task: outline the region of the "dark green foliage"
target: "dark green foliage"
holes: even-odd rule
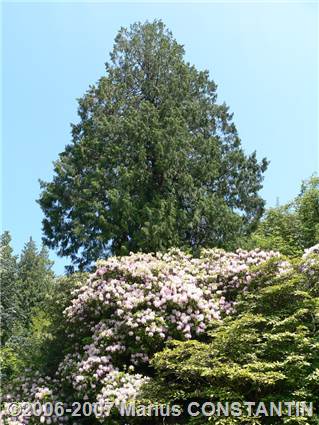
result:
[[[1,293],[1,338],[2,344],[8,339],[15,323],[20,318],[20,307],[18,295],[16,288],[17,280],[17,258],[13,255],[13,251],[10,245],[11,241],[10,233],[6,231],[1,235],[0,256],[0,271]]]
[[[33,365],[39,366],[42,360],[40,350],[44,341],[49,337],[47,328],[50,322],[47,310],[46,299],[52,291],[54,282],[54,275],[51,269],[52,263],[49,259],[46,247],[38,251],[35,243],[31,238],[25,245],[19,259],[13,255],[10,245],[11,238],[9,232],[4,232],[1,238],[1,326],[2,346],[0,354],[1,364],[1,379],[8,379],[13,375],[19,374],[23,368]]]
[[[72,274],[74,275],[57,278],[51,281],[42,297],[36,307],[33,308],[30,320],[27,327],[20,323],[9,341],[0,351],[0,359],[2,367],[2,378],[9,381],[27,368],[36,370],[46,376],[53,376],[56,371],[58,365],[73,344],[75,342],[69,337],[68,333],[72,331],[78,333],[78,329],[73,329],[69,326],[67,326],[63,317],[63,310],[69,305],[71,298],[71,292],[78,286],[82,284],[86,277],[84,274]]]
[[[252,244],[250,246],[257,246],[263,249],[274,249],[279,251],[284,254],[291,256],[298,256],[307,248],[313,246],[319,242],[319,177],[312,177],[310,180],[303,183],[301,189],[300,194],[291,202],[283,206],[270,209],[266,212],[265,217],[259,225],[256,231],[252,236],[251,240]]]
[[[41,369],[44,374],[53,376],[56,371],[59,364],[64,357],[66,353],[72,349],[75,341],[69,335],[72,331],[77,335],[81,334],[81,329],[76,328],[74,329],[68,324],[66,324],[63,313],[64,309],[69,306],[72,298],[72,291],[81,286],[88,276],[86,273],[73,273],[72,275],[56,278],[44,302],[44,309],[48,323],[46,333],[42,333],[43,338],[41,346],[39,350],[41,354]]]
[[[38,252],[35,242],[31,239],[26,243],[19,260],[17,271],[17,290],[22,303],[23,317],[23,321],[26,326],[31,322],[31,315],[34,308],[39,307],[42,302],[52,283],[54,275],[52,271],[51,272],[52,263],[49,259],[47,249],[44,247]]]
[[[313,177],[308,181],[304,182],[302,185],[300,194],[296,200],[296,208],[300,223],[301,223],[301,229],[300,242],[304,248],[308,248],[315,245],[319,242],[319,177]]]
[[[49,247],[56,248],[61,256],[67,256],[82,269],[89,266],[92,261],[110,254],[126,254],[130,251],[160,251],[172,246],[190,248],[195,251],[204,246],[234,247],[238,237],[250,233],[262,213],[264,202],[258,195],[267,161],[258,162],[255,153],[247,157],[244,153],[234,123],[226,105],[217,103],[216,84],[210,79],[207,71],[198,71],[183,59],[184,51],[161,22],[132,25],[131,30],[121,29],[116,38],[110,64],[106,64],[106,75],[79,100],[80,123],[73,125],[73,139],[55,163],[53,182],[41,183],[42,191],[39,202],[45,215],[43,222],[44,240]]]
[[[319,272],[318,265],[313,267],[308,279],[299,272],[305,265],[296,264],[294,271],[284,273],[280,276],[274,276],[271,261],[267,266],[260,269],[261,273],[255,278],[248,292],[237,306],[237,312],[235,316],[224,321],[211,333],[211,342],[206,344],[197,341],[181,342],[174,342],[164,351],[155,355],[153,362],[158,374],[157,380],[148,387],[146,392],[149,398],[171,401],[175,400],[252,401],[258,402],[304,400],[316,402],[319,392]],[[316,424],[319,417],[309,418],[290,418],[290,422],[282,418],[250,418],[251,422],[246,418],[225,418],[216,424],[244,424],[248,423],[265,424],[297,423]],[[201,416],[188,423],[205,423],[206,419]]]

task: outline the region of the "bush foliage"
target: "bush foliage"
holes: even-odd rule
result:
[[[86,278],[83,274],[57,280],[55,289],[58,296],[49,302],[48,323],[39,315],[33,331],[33,338],[43,338],[37,350],[41,355],[37,370],[29,369],[23,375],[14,373],[6,384],[7,398],[26,400],[97,401],[105,405],[109,399],[117,405],[134,400],[184,404],[192,400],[313,400],[318,393],[319,255],[318,247],[304,253],[303,258],[289,261],[276,252],[266,252],[258,250],[227,253],[221,250],[204,250],[198,259],[174,249],[166,254],[135,254],[125,257],[115,257],[98,262],[96,271]],[[107,408],[101,418],[90,417],[90,423],[121,424],[125,420],[114,411],[109,417]],[[182,417],[175,423],[205,423],[205,418]],[[220,423],[250,423],[248,418],[223,418]],[[254,424],[273,423],[288,423],[285,418],[270,422],[263,418],[254,418]],[[53,419],[29,417],[29,424],[48,423]],[[144,418],[129,418],[132,423],[150,423]],[[71,419],[67,417],[52,418],[61,424]],[[294,423],[316,423],[315,417],[306,422],[296,418]],[[77,420],[86,424],[87,417]]]

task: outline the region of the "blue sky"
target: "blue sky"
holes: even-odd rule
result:
[[[208,69],[218,86],[219,101],[225,101],[231,108],[246,153],[256,150],[259,158],[266,156],[271,162],[265,178],[262,194],[269,206],[275,205],[277,196],[282,204],[297,195],[301,180],[318,171],[319,158],[318,139],[318,2],[282,2],[166,3],[104,3],[100,2],[84,3],[78,2],[32,3],[3,3],[2,8],[3,29],[2,42],[3,77],[2,82],[2,228],[11,231],[14,249],[19,252],[30,235],[40,244],[42,212],[35,201],[39,194],[38,178],[49,181],[52,177],[52,163],[70,140],[70,123],[77,121],[77,99],[101,76],[118,29],[134,22],[161,18],[172,31],[176,39],[185,46],[187,60],[200,69]],[[58,258],[52,253],[51,257],[56,261],[54,269],[61,273],[66,260]]]

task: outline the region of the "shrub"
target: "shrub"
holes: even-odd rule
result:
[[[36,400],[44,391],[45,397],[66,402],[77,400],[105,403],[110,400],[118,404],[122,401],[130,401],[152,394],[154,400],[171,401],[211,395],[214,386],[214,397],[244,396],[253,382],[256,387],[278,386],[284,379],[284,374],[290,375],[287,393],[293,395],[299,388],[297,384],[301,371],[307,371],[309,382],[303,386],[309,395],[316,390],[314,366],[315,356],[305,352],[316,347],[311,327],[318,304],[315,290],[318,273],[317,253],[315,249],[307,253],[301,262],[291,263],[277,253],[257,250],[231,253],[216,249],[203,251],[199,259],[173,249],[165,254],[135,254],[125,257],[114,257],[98,262],[96,271],[92,273],[84,284],[79,283],[77,277],[64,279],[51,307],[52,323],[58,329],[50,331],[53,336],[47,346],[50,354],[55,345],[55,361],[45,361],[41,377],[32,370],[6,387],[11,396]],[[108,419],[106,410],[99,420],[106,423],[123,423],[116,415]],[[291,357],[280,362],[284,346]],[[269,340],[263,341],[263,332],[269,332]],[[31,418],[29,423],[36,424],[37,418]],[[55,418],[61,422],[68,418]],[[266,389],[260,395],[268,395]]]

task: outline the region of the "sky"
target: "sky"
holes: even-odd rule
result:
[[[128,26],[137,21],[160,19],[170,28],[178,42],[184,45],[187,60],[200,69],[208,69],[211,77],[218,85],[218,101],[227,103],[234,114],[234,119],[246,153],[257,151],[257,158],[267,157],[271,162],[265,176],[264,187],[261,193],[269,206],[285,203],[297,195],[301,182],[319,170],[318,109],[319,88],[318,83],[318,2],[312,2],[177,2],[86,2],[9,2],[2,3],[2,136],[1,191],[2,199],[1,218],[2,230],[10,230],[14,251],[18,254],[30,236],[40,245],[42,235],[41,222],[43,215],[36,201],[40,192],[38,178],[49,182],[53,175],[53,163],[71,140],[69,124],[77,122],[77,99],[106,72],[104,65],[108,58],[117,32],[121,26]],[[59,258],[52,251],[50,255],[55,262],[54,271],[62,273],[67,260]]]

